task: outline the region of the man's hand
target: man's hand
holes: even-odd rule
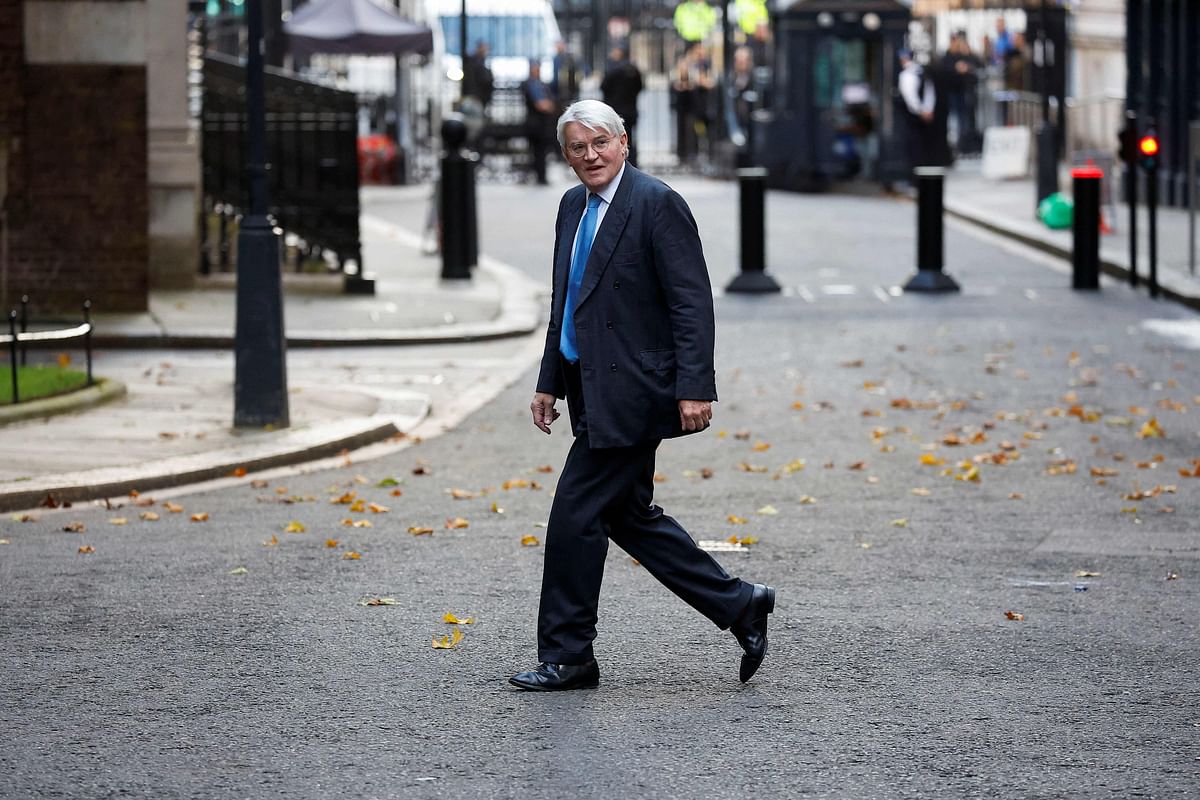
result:
[[[708,426],[712,417],[712,407],[710,401],[687,400],[679,400],[678,404],[682,429],[686,431],[700,431]]]
[[[530,406],[535,426],[547,434],[551,434],[550,425],[561,415],[553,408],[557,398],[552,394],[536,392]]]

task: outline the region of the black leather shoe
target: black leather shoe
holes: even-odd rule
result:
[[[578,665],[553,664],[542,662],[535,670],[519,673],[508,680],[511,684],[527,691],[559,691],[590,688],[597,688],[599,684],[599,672],[597,663],[594,659],[584,664]]]
[[[774,609],[776,592],[774,588],[761,584],[754,584],[750,600],[730,629],[745,652],[741,659],[739,678],[743,683],[748,681],[755,673],[764,659],[767,649],[767,632],[768,616]]]

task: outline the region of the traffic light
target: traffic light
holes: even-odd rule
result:
[[[1138,161],[1142,168],[1148,171],[1154,171],[1157,167],[1157,163],[1159,151],[1159,142],[1155,129],[1149,129],[1138,141],[1137,146],[1138,154],[1137,152]]]
[[[1117,157],[1123,162],[1130,165],[1134,164],[1138,158],[1137,135],[1135,123],[1131,120],[1118,133],[1118,144]]]

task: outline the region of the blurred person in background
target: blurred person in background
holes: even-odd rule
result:
[[[943,59],[943,69],[946,75],[947,89],[948,113],[954,118],[956,127],[956,149],[959,154],[979,153],[982,143],[976,125],[976,97],[979,71],[983,66],[982,60],[972,53],[965,31],[958,31],[952,36],[949,48]]]
[[[636,65],[629,60],[627,51],[622,47],[614,47],[611,51],[608,65],[600,86],[604,102],[613,108],[624,122],[628,139],[628,151],[627,162],[636,165],[636,129],[638,118],[637,100],[643,88],[643,77]]]
[[[933,79],[914,58],[911,50],[903,49],[898,52],[901,69],[898,79],[899,107],[900,117],[904,124],[905,139],[911,167],[938,165],[940,148],[937,141],[938,133],[935,124],[935,113],[938,100]]]
[[[522,93],[526,108],[526,133],[530,146],[532,161],[532,171],[538,185],[548,185],[546,170],[546,157],[549,143],[554,135],[553,129],[558,107],[553,98],[549,86],[540,78],[540,62],[532,58],[529,63],[529,74],[527,79],[522,85]]]
[[[564,40],[560,39],[555,42],[555,53],[552,59],[552,72],[549,83],[551,94],[560,108],[565,108],[578,99],[581,70],[575,57]]]
[[[462,95],[460,110],[468,130],[469,137],[473,139],[478,136],[486,121],[487,108],[491,101],[494,90],[494,80],[493,75],[486,62],[489,50],[487,43],[480,39],[475,46],[475,50],[463,60]]]

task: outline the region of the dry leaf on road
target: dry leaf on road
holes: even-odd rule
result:
[[[207,522],[209,519],[209,514],[206,512],[199,512],[191,515],[189,519],[193,522]]]
[[[460,618],[452,613],[446,613],[443,618],[443,622],[449,624],[455,624],[470,625],[474,623],[474,618],[470,617]]]
[[[443,526],[447,529],[463,529],[469,527],[469,520],[460,517],[450,519],[446,519]]]
[[[303,523],[294,520],[287,523],[284,529],[284,533],[305,533],[307,529]]]
[[[432,647],[435,649],[452,649],[456,648],[463,638],[463,634],[460,628],[455,628],[451,634],[432,638]]]
[[[408,528],[408,532],[414,536],[431,535],[435,532],[432,527],[418,526],[413,526]]]
[[[78,553],[83,554],[90,554],[95,553],[95,548],[89,545],[85,545],[78,548]]]
[[[520,544],[526,547],[537,546],[540,544],[540,540],[535,535],[526,535],[521,538]]]

